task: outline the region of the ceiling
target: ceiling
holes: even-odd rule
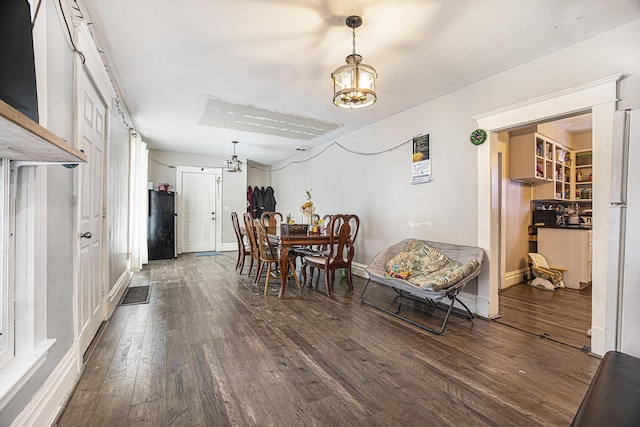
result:
[[[570,133],[575,134],[584,132],[588,131],[592,129],[592,113],[587,114],[579,115],[566,118],[560,120],[556,120],[555,123]]]
[[[99,48],[104,51],[108,69],[131,116],[132,124],[152,149],[165,150],[229,157],[233,150],[231,141],[236,139],[238,157],[270,165],[294,155],[299,147],[312,147],[338,138],[357,129],[640,17],[640,0],[351,0],[80,0]],[[346,16],[361,15],[364,24],[356,30],[356,51],[378,71],[377,104],[361,110],[345,110],[333,106],[331,72],[343,63],[352,49],[351,29],[344,24]]]

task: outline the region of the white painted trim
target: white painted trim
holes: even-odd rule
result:
[[[221,252],[226,252],[237,251],[238,249],[238,247],[236,243],[224,243],[220,245],[221,246],[217,250]]]
[[[15,316],[14,305],[9,302],[14,300],[14,277],[13,273],[15,256],[14,251],[10,250],[15,239],[13,231],[15,206],[9,202],[12,198],[10,164],[9,159],[3,159],[0,165],[0,243],[0,286],[0,303],[2,307],[0,311],[0,323],[6,331],[14,331]],[[13,334],[4,333],[0,340],[0,375],[3,366],[14,357],[15,343]]]
[[[527,267],[512,271],[506,273],[504,278],[502,290],[506,289],[510,287],[523,282],[523,274],[530,271]]]
[[[368,273],[364,270],[367,266],[367,265],[354,262],[352,262],[352,272],[354,275],[368,279],[369,277]]]
[[[598,169],[598,175],[606,180],[610,173],[611,130],[613,126],[613,111],[617,97],[617,82],[623,75],[619,74],[472,117],[489,135],[489,142],[478,147],[478,245],[487,252],[487,265],[480,274],[478,281],[478,308],[481,315],[486,312],[489,318],[498,314],[498,236],[497,227],[492,220],[497,214],[497,171],[495,167],[497,160],[497,132],[513,127],[544,121],[576,112],[591,111],[594,125],[593,135],[594,147],[594,170]],[[610,188],[606,188],[606,182],[597,183],[599,191],[594,191],[593,213],[595,221],[601,217],[600,224],[594,222],[593,258],[601,261],[593,265],[592,328],[603,328],[603,335],[592,334],[591,345],[593,353],[601,355],[615,344],[615,316],[610,313],[611,309],[607,304],[607,295],[615,295],[617,291],[617,280],[607,276],[608,227],[606,221]]]
[[[458,295],[456,299],[459,300],[466,305],[473,314],[478,314],[477,311],[477,298],[475,294],[467,293],[468,292],[463,292]],[[454,307],[460,308],[459,305],[455,305]]]
[[[55,339],[50,339],[41,343],[40,346],[31,353],[17,356],[0,371],[0,412],[4,409],[7,404],[12,400],[21,389],[45,362],[49,351],[56,341]]]
[[[118,305],[132,278],[134,273],[126,269],[121,275],[116,283],[108,294],[106,300],[106,319],[109,319]]]
[[[106,109],[111,110],[111,100],[116,97],[115,92],[101,56],[85,21],[75,16],[72,20],[75,28],[76,42],[77,48],[82,54],[85,60],[83,64],[95,87],[106,102]]]
[[[63,410],[66,402],[70,396],[74,389],[75,385],[79,379],[79,372],[76,367],[78,366],[77,359],[79,358],[75,347],[71,347],[43,385],[33,397],[29,403],[20,414],[12,423],[12,427],[47,426],[52,425]]]
[[[514,121],[522,120],[523,116],[527,117],[527,121],[518,124],[534,123],[550,118],[574,113],[590,109],[594,106],[617,100],[615,89],[617,82],[623,74],[617,74],[605,78],[549,94],[536,98],[481,114],[472,117],[480,127],[486,130],[499,131],[513,126]],[[612,85],[614,90],[612,95]]]

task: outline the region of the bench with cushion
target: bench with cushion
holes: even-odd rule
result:
[[[609,427],[636,426],[640,425],[640,358],[616,351],[608,351],[602,359],[572,423],[572,427],[611,426]]]
[[[454,313],[473,320],[473,315],[464,303],[456,299],[458,295],[467,284],[478,275],[481,269],[484,256],[482,248],[414,239],[404,239],[378,253],[365,269],[369,276],[360,298],[362,302],[435,334],[440,334],[444,332],[450,314]],[[400,315],[403,298],[425,303],[432,307],[445,309],[446,313],[442,325],[438,328],[431,328]],[[392,288],[400,299],[399,306],[395,312],[390,311],[363,298],[371,282]],[[453,310],[456,301],[464,310]],[[448,304],[442,301],[449,300]]]

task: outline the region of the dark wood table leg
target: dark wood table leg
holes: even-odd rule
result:
[[[285,293],[287,281],[288,271],[288,257],[290,246],[282,244],[280,248],[281,251],[280,256],[280,270],[282,281],[279,297],[281,299],[285,297]]]

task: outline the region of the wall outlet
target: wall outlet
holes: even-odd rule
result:
[[[224,210],[227,211],[231,210],[230,209],[230,206],[224,206]]]

